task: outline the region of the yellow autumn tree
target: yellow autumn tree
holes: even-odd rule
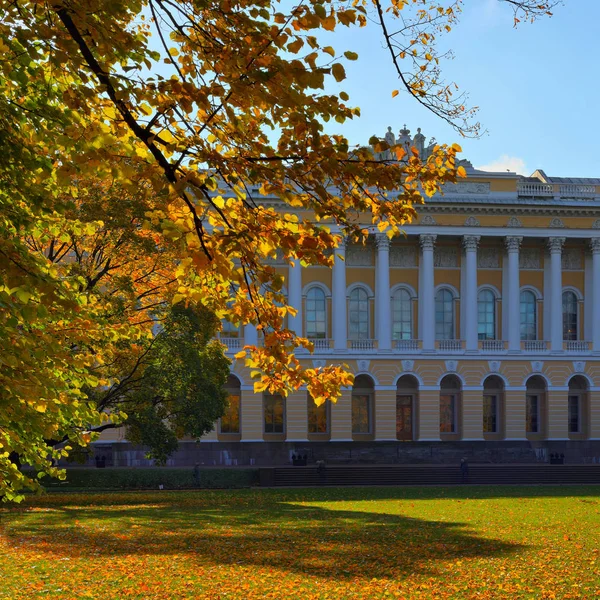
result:
[[[199,303],[233,323],[255,323],[264,335],[264,346],[248,349],[246,360],[256,374],[256,388],[284,392],[304,384],[316,402],[334,400],[351,378],[339,365],[310,370],[301,366],[293,351],[312,344],[282,327],[289,309],[281,293],[282,281],[268,261],[281,251],[285,259],[330,266],[341,235],[363,241],[369,232],[359,226],[356,214],[391,236],[414,217],[416,205],[462,174],[455,161],[459,146],[437,146],[425,163],[417,154],[371,139],[372,148],[352,147],[343,135],[327,133],[324,126],[360,117],[345,91],[335,95],[325,91],[327,80],[344,81],[344,64],[358,57],[352,50],[321,45],[320,33],[341,27],[361,27],[376,21],[405,91],[465,134],[477,134],[472,111],[441,77],[436,39],[457,20],[461,3],[436,0],[356,0],[350,4],[326,0],[305,0],[294,5],[267,0],[0,0],[0,492],[10,499],[22,485],[34,485],[30,477],[18,469],[16,456],[40,473],[57,474],[50,461],[68,453],[68,447],[49,452],[45,440],[59,436],[86,444],[90,426],[102,420],[84,390],[107,383],[92,375],[99,361],[109,359],[118,344],[149,335],[148,329],[130,320],[108,321],[100,292],[85,285],[85,278],[48,259],[48,244],[103,231],[102,210],[87,220],[71,213],[77,198],[90,193],[86,180],[118,181],[124,192],[153,200],[139,215],[140,203],[125,203],[116,210],[131,211],[132,221],[173,253],[176,279],[175,301]],[[515,8],[515,19],[532,18],[548,12],[554,2],[504,0]],[[383,150],[391,150],[395,160],[380,158]]]

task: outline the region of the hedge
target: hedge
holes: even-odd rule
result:
[[[258,485],[258,469],[200,469],[200,485],[194,480],[194,468],[135,467],[137,468],[68,468],[65,481],[43,479],[42,483],[48,490],[59,489],[158,489],[161,484],[164,489],[225,488],[242,488]]]

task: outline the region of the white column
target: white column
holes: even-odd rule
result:
[[[334,349],[338,351],[347,351],[347,314],[346,285],[345,240],[342,240],[338,248],[334,250],[335,255],[332,276],[332,331],[334,343]]]
[[[288,280],[288,304],[297,310],[296,316],[288,315],[288,328],[296,333],[297,336],[303,336],[302,294],[302,271],[300,261],[296,258],[289,267]]]
[[[508,300],[507,306],[505,305],[504,309],[508,309],[508,346],[509,352],[520,352],[520,288],[519,265],[519,249],[523,238],[512,236],[506,238],[505,241],[508,253],[508,292],[506,296]]]
[[[464,314],[466,319],[465,328],[466,348],[467,352],[478,352],[478,328],[477,285],[477,247],[481,236],[468,235],[463,237],[463,244],[465,249],[466,259],[465,300],[465,307]]]
[[[549,238],[548,245],[550,251],[551,271],[551,296],[550,300],[551,308],[551,326],[550,330],[551,352],[561,352],[563,349],[563,326],[562,303],[562,249],[565,238],[555,237],[557,238]]]
[[[435,350],[435,310],[434,287],[434,247],[437,236],[434,234],[423,234],[419,236],[422,250],[421,258],[422,290],[419,290],[420,306],[422,328],[421,335],[423,350],[431,352]]]
[[[592,316],[592,348],[594,352],[600,353],[600,238],[593,238],[590,243],[592,254],[592,298],[586,297],[586,302],[592,302],[592,309],[590,313]]]
[[[244,344],[249,345],[256,346],[258,342],[258,338],[256,326],[252,324],[249,324],[244,327]]]
[[[391,309],[390,286],[389,259],[389,253],[390,241],[386,234],[376,234],[376,241],[378,252],[377,256],[376,279],[376,301],[377,329],[378,349],[381,351],[391,351]]]

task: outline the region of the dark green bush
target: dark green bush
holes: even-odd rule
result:
[[[137,467],[139,468],[67,468],[67,476],[65,481],[59,481],[55,479],[44,479],[41,483],[49,490],[58,489],[158,489],[160,484],[166,489],[223,488],[241,488],[253,486],[258,484],[258,469],[201,469],[199,486],[194,479],[193,468]]]

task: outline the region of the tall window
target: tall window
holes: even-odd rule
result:
[[[263,398],[264,416],[264,433],[284,433],[284,399],[279,395],[275,395],[265,394]]]
[[[573,291],[565,291],[562,295],[563,328],[563,340],[578,340],[578,302],[577,297]]]
[[[349,338],[353,340],[364,339],[369,339],[369,304],[368,295],[365,289],[360,287],[356,287],[351,292],[349,298]]]
[[[546,386],[545,382],[540,376],[533,376],[528,379],[526,386],[526,433],[542,433],[542,407],[545,402]]]
[[[458,419],[458,406],[460,397],[461,385],[457,377],[451,375],[444,377],[441,383],[440,394],[440,433],[458,433],[457,423]]]
[[[580,433],[580,396],[577,394],[569,394],[568,399],[568,409],[569,429],[569,433]]]
[[[490,376],[484,381],[483,406],[483,429],[484,433],[498,433],[500,430],[500,405],[503,397],[504,385],[502,380],[496,376]]]
[[[228,405],[220,421],[220,429],[221,433],[225,433],[240,434],[240,382],[236,377],[230,376],[227,382],[226,388],[225,388],[228,394]]]
[[[440,340],[455,339],[454,299],[452,293],[447,289],[442,289],[437,292],[435,299],[436,339]]]
[[[412,300],[409,292],[405,289],[399,289],[394,294],[392,300],[392,339],[397,340],[409,340],[413,339],[412,316]]]
[[[582,420],[587,400],[588,382],[582,377],[576,375],[570,379],[569,384],[568,407],[568,423],[569,433],[583,433],[583,424]]]
[[[329,403],[325,402],[317,407],[312,397],[308,394],[308,432],[315,434],[325,434],[329,432],[329,421],[328,417],[329,409]]]
[[[496,339],[496,323],[495,294],[490,290],[481,290],[478,295],[478,340],[492,340]]]
[[[537,340],[537,316],[536,295],[531,291],[525,290],[520,293],[520,334],[521,340]]]
[[[324,291],[318,287],[312,287],[308,292],[306,298],[306,336],[309,338],[323,339],[327,337],[326,297]]]
[[[373,386],[371,379],[366,376],[358,376],[355,380],[354,386],[352,392],[352,433],[366,434],[371,433],[371,429]]]
[[[418,382],[413,376],[407,375],[400,377],[397,383],[396,402],[396,435],[398,440],[413,440],[413,410],[418,392]]]

